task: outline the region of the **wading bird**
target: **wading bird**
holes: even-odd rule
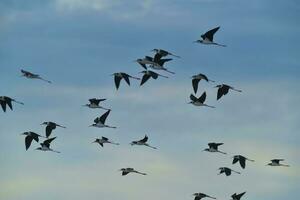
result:
[[[137,59],[136,62],[137,62],[146,69],[147,69],[147,66],[146,65],[151,68],[157,70],[163,70],[169,73],[174,74],[175,74],[175,72],[169,71],[167,68],[163,67],[163,64],[168,61],[172,60],[173,59],[168,59],[154,60],[156,59],[148,56],[147,56],[143,59]]]
[[[124,176],[130,173],[135,173],[143,175],[148,175],[146,173],[142,173],[138,171],[137,171],[133,168],[123,168],[119,170],[122,171],[122,176]]]
[[[107,99],[103,99],[92,98],[88,100],[90,101],[89,102],[91,103],[83,105],[84,106],[86,106],[90,108],[100,108],[106,110],[111,110],[106,108],[105,108],[99,105],[100,103],[101,102],[106,100]]]
[[[126,73],[120,72],[112,74],[114,76],[114,80],[117,91],[120,85],[121,80],[124,79],[126,83],[130,86],[130,82],[129,78],[136,79],[136,80],[140,80],[140,78],[134,77]]]
[[[159,58],[164,57],[169,55],[172,56],[179,58],[181,57],[176,55],[175,55],[172,53],[162,49],[153,49],[152,51],[156,53],[156,56],[160,56],[161,57]]]
[[[42,142],[44,143],[40,143],[41,147],[36,148],[36,150],[46,151],[50,151],[58,153],[61,153],[58,151],[56,151],[50,148],[50,143],[57,137],[53,137],[53,138],[48,139],[44,141]]]
[[[157,73],[150,70],[146,70],[139,73],[143,73],[144,74],[141,81],[140,86],[141,86],[150,78],[157,79],[159,75],[160,76],[165,78],[169,78],[168,77]]]
[[[101,128],[105,127],[110,128],[115,128],[117,127],[106,125],[105,123],[106,119],[110,112],[110,110],[109,110],[102,115],[101,116],[94,119],[94,124],[90,125],[91,126]]]
[[[137,141],[133,141],[129,144],[134,145],[143,145],[154,149],[158,149],[155,147],[151,146],[147,143],[148,139],[148,137],[146,134],[143,139]]]
[[[195,105],[196,106],[204,106],[212,108],[216,108],[213,106],[211,106],[204,103],[204,102],[206,98],[206,92],[202,92],[204,93],[198,98],[196,97],[192,94],[190,96],[190,100],[192,100],[188,103]]]
[[[193,75],[192,78],[192,85],[195,93],[197,93],[199,81],[200,82],[202,79],[208,82],[215,82],[215,81],[208,79],[206,75],[199,73],[200,74]]]
[[[235,155],[233,156],[233,160],[232,164],[234,164],[238,162],[239,162],[241,167],[244,169],[246,165],[246,160],[253,162],[255,161],[250,159],[249,159],[241,155]]]
[[[238,194],[234,193],[231,197],[232,197],[232,200],[240,200],[241,198],[246,192],[245,192]]]
[[[51,83],[51,81],[44,79],[39,75],[38,74],[34,74],[28,71],[26,71],[22,69],[21,70],[22,76],[23,76],[30,79],[39,79],[49,83]]]
[[[284,159],[272,159],[270,164],[269,162],[267,165],[268,166],[280,166],[289,167],[289,165],[279,163],[281,162],[279,161],[284,161]]]
[[[23,105],[25,104],[9,97],[5,96],[0,96],[0,103],[3,111],[6,112],[6,105],[8,105],[8,107],[12,110],[13,110],[12,103],[13,102]]]
[[[119,143],[114,143],[116,142],[109,141],[109,139],[105,137],[100,137],[102,138],[96,138],[94,142],[91,143],[97,143],[103,147],[105,146],[102,144],[107,143],[108,143],[116,145],[119,145]]]
[[[221,173],[225,173],[226,176],[230,176],[232,172],[234,172],[238,174],[240,174],[240,172],[238,172],[226,167],[220,167],[219,169],[220,171],[218,175],[223,174]]]
[[[218,150],[218,146],[225,144],[223,143],[208,143],[209,148],[204,149],[203,151],[212,152],[216,152],[224,154],[228,154],[224,152]]]
[[[194,200],[201,200],[203,198],[208,197],[206,198],[217,199],[214,197],[212,197],[206,194],[202,193],[194,193],[193,196],[195,196]]]
[[[224,84],[220,84],[222,85],[218,85],[214,87],[218,88],[217,96],[217,100],[219,100],[222,96],[227,94],[229,91],[229,89],[239,92],[242,92],[242,90],[235,89],[234,87]]]
[[[25,140],[25,147],[27,151],[30,146],[32,142],[32,140],[36,140],[34,141],[39,142],[39,137],[45,137],[43,136],[42,136],[36,133],[29,131],[30,132],[25,132],[20,135],[26,135]]]
[[[40,125],[46,125],[46,126],[45,130],[47,139],[51,134],[52,130],[56,129],[56,127],[67,128],[65,127],[60,125],[54,122],[50,122],[50,121],[48,122],[44,122]]]
[[[201,40],[197,40],[194,42],[208,45],[215,45],[219,46],[226,47],[226,45],[219,44],[214,42],[213,40],[214,34],[218,31],[220,27],[217,27],[213,29],[208,31],[205,33],[201,35],[202,40],[200,39]]]

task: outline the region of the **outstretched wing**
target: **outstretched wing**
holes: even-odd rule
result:
[[[227,94],[229,90],[229,87],[223,86],[219,88],[217,94],[217,100],[219,100],[222,96]]]
[[[238,162],[239,160],[239,158],[238,157],[234,157],[232,164],[234,164]]]
[[[197,93],[198,87],[198,85],[201,79],[192,79],[192,85],[195,93]]]
[[[114,80],[116,88],[117,90],[119,88],[121,79],[123,78],[115,75],[114,78]]]
[[[121,72],[122,76],[128,85],[130,85],[129,75],[125,73],[122,73]]]
[[[5,97],[5,101],[11,110],[13,110],[12,103],[12,99],[8,97]]]
[[[192,94],[190,96],[191,101],[195,102],[199,100]]]
[[[103,114],[99,119],[100,123],[101,121],[103,125],[104,124],[108,115],[109,115],[110,111],[109,109],[108,111]],[[97,123],[96,121],[95,123]]]
[[[26,136],[25,139],[25,146],[27,151],[30,146],[32,142],[33,138],[34,137],[28,136]]]
[[[108,141],[109,139],[105,137],[102,136],[102,140]]]
[[[57,137],[53,137],[53,138],[48,139],[43,142],[42,144],[49,148],[50,147],[50,143]]]
[[[206,92],[203,92],[203,93],[198,99],[199,102],[204,103],[204,102],[206,98]]]
[[[148,136],[146,134],[145,137],[141,140],[138,142],[146,143],[148,140]]]
[[[158,78],[158,74],[156,72],[150,71],[149,72],[150,74],[153,79],[157,79]]]
[[[144,74],[141,81],[140,86],[144,84],[148,79],[149,81],[149,79],[151,76],[152,75]]]
[[[5,113],[6,111],[6,101],[4,101],[0,100],[0,103],[2,108]]]
[[[47,125],[45,130],[46,132],[46,136],[47,138],[51,135],[52,129],[53,131],[56,127],[56,125],[54,125],[54,126],[50,124],[48,125]]]
[[[202,39],[205,40],[205,38],[210,39],[208,40],[213,41],[213,37],[215,33],[219,30],[220,27],[216,27],[216,28],[210,30],[205,33],[206,34],[201,35]]]

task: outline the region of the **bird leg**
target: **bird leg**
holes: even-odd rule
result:
[[[242,174],[241,173],[234,170],[230,170],[238,174]]]
[[[156,147],[150,146],[150,145],[145,143],[144,145],[153,149],[158,149]]]
[[[224,154],[228,154],[224,152],[218,150],[217,152]]]
[[[42,80],[49,83],[53,83],[51,81],[41,78],[43,77],[38,77],[38,79]]]
[[[214,106],[206,105],[208,104],[203,104],[204,106],[212,108],[216,108]]]
[[[11,100],[14,101],[14,102],[19,104],[24,105],[24,103],[16,100],[14,99]]]

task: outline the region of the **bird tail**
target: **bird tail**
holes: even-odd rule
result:
[[[111,142],[111,144],[117,145],[121,145],[119,143]]]
[[[51,151],[57,153],[61,153],[61,152],[51,149]]]
[[[207,195],[207,197],[212,199],[216,199],[216,197],[212,197]]]

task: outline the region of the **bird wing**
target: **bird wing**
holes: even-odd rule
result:
[[[126,171],[122,171],[122,176],[124,176],[128,174],[129,172]]]
[[[122,73],[121,72],[122,76],[128,85],[130,85],[129,75],[125,73]]]
[[[196,78],[192,79],[192,85],[195,93],[197,93],[198,87],[198,85],[201,79],[194,79]]]
[[[43,142],[42,144],[49,148],[50,147],[50,143],[57,137],[53,137],[53,138],[48,139]]]
[[[237,195],[236,194],[236,198],[239,200],[246,192],[242,192],[244,193],[241,193]]]
[[[236,193],[235,192],[234,194],[230,196],[234,199],[236,199]]]
[[[33,132],[31,132],[31,135],[36,142],[39,142],[39,137],[40,135]]]
[[[114,80],[116,88],[117,90],[119,88],[121,79],[123,78],[115,75],[114,78]]]
[[[199,100],[192,94],[190,96],[191,101],[195,102]]]
[[[26,136],[25,139],[25,146],[27,151],[30,146],[32,142],[33,138],[32,136]]]
[[[231,175],[231,169],[227,168],[225,168],[224,171],[226,175],[227,176]]]
[[[46,132],[46,136],[47,138],[51,135],[52,129],[53,131],[56,127],[55,123],[54,125],[50,123],[51,124],[47,125],[45,130]]]
[[[284,161],[284,159],[272,159],[271,162],[279,164],[280,161]]]
[[[156,72],[150,71],[149,72],[150,74],[153,79],[157,79],[158,78],[158,74]]]
[[[99,121],[103,123],[104,124],[108,115],[109,115],[110,111],[109,109],[107,112],[105,112],[101,117],[100,115]],[[97,123],[96,121],[95,123]]]
[[[245,169],[246,163],[246,159],[244,157],[240,157],[239,162],[242,168]]]
[[[201,200],[201,197],[199,196],[195,196],[194,200]]]
[[[152,75],[144,74],[141,81],[140,85],[143,85],[151,76]]]
[[[165,62],[167,62],[172,60],[174,59],[168,58],[164,59],[160,59],[157,63],[161,66],[163,66]]]
[[[198,99],[199,102],[204,103],[204,102],[206,98],[206,92],[203,92],[203,93]]]
[[[8,97],[5,97],[5,101],[11,110],[13,110],[12,103],[12,99]]]
[[[218,89],[217,100],[221,98],[222,96],[227,94],[229,90],[229,87],[223,86]]]
[[[105,137],[102,136],[102,140],[108,141],[109,139]]]
[[[213,41],[213,37],[215,33],[219,30],[220,27],[216,27],[216,28],[210,30],[205,33],[206,34],[201,35],[202,39],[204,40],[206,38],[210,40],[211,41]]]
[[[145,137],[138,142],[146,143],[148,140],[148,136],[146,134]]]
[[[204,80],[208,82],[209,81],[206,75],[204,74],[200,74]]]
[[[233,160],[232,164],[234,164],[238,162],[239,160],[239,158],[238,157],[234,157]]]
[[[21,69],[21,72],[26,75],[36,76],[38,74],[34,74],[28,71]]]
[[[91,104],[95,104],[98,105],[101,101],[105,101],[107,99],[101,99],[91,98],[93,99],[89,99],[89,101]]]
[[[4,101],[0,100],[0,103],[2,108],[5,113],[6,111],[6,101]]]
[[[162,56],[160,53],[156,53],[154,56],[153,62],[156,62],[157,63],[161,60]]]

